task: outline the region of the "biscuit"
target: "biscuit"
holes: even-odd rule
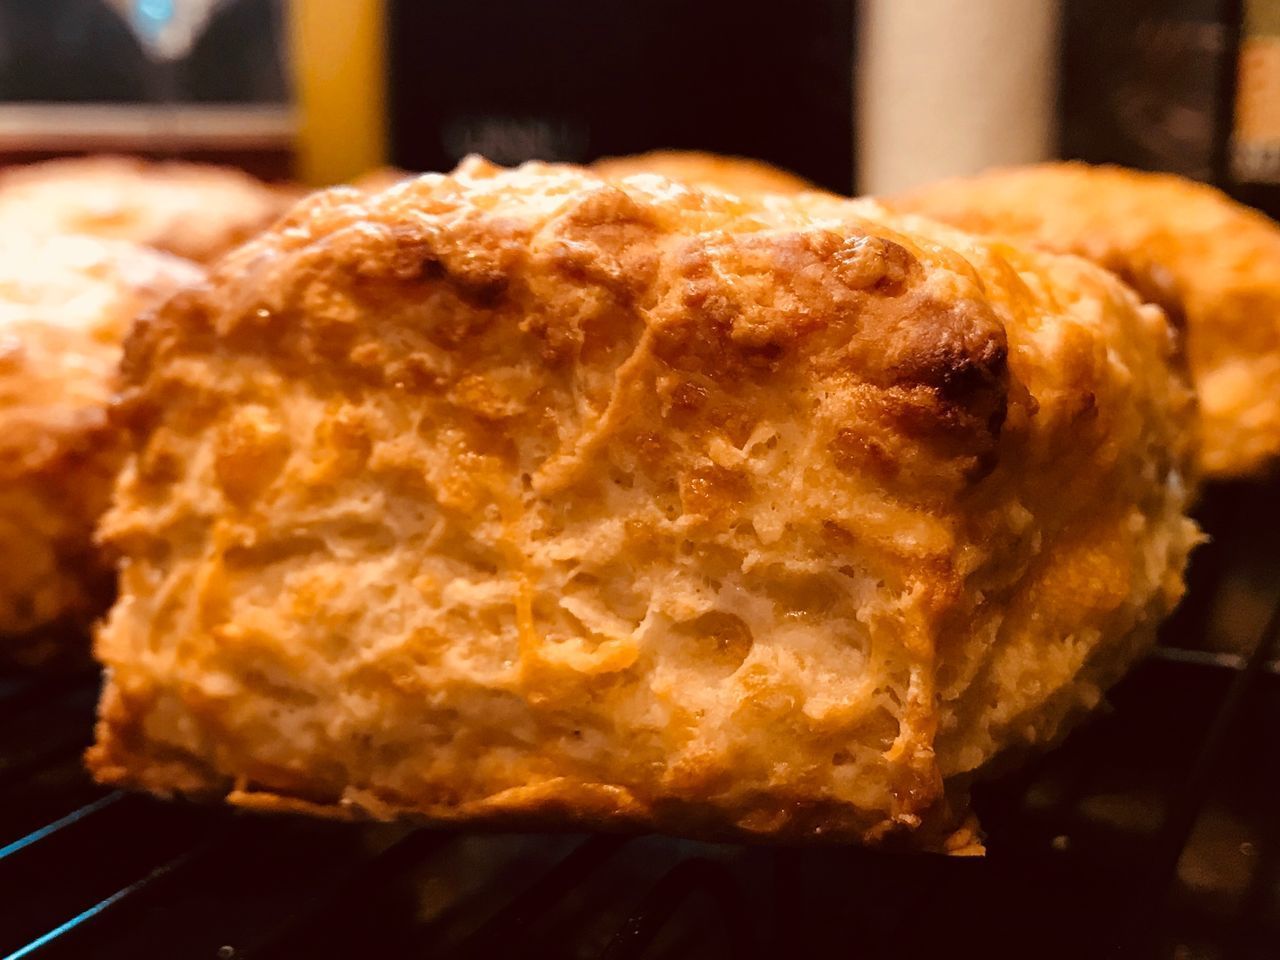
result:
[[[1185,349],[1201,410],[1201,468],[1208,478],[1249,477],[1271,471],[1280,453],[1280,227],[1269,218],[1234,201],[1216,189],[1177,176],[1078,163],[1065,163],[1013,168],[927,186],[888,202],[897,209],[918,211],[971,231],[997,233],[1091,259],[1114,271],[1185,327]]]
[[[369,170],[352,179],[348,185],[354,188],[366,192],[379,192],[401,183],[417,175],[400,168],[388,165],[383,165]]]
[[[651,828],[689,835],[833,839],[937,848],[964,843],[965,783],[1001,752],[1050,741],[1143,651],[1182,589],[1182,567],[1198,535],[1185,514],[1190,391],[1171,366],[1172,338],[1163,314],[1091,263],[964,235],[872,204],[819,195],[748,199],[652,177],[609,183],[578,168],[533,164],[507,171],[470,159],[450,176],[427,175],[374,196],[342,187],[315,195],[137,328],[128,345],[122,414],[134,439],[101,535],[124,556],[119,600],[96,640],[109,676],[89,765],[100,782],[334,815]]]
[[[708,187],[746,195],[765,193],[791,194],[822,189],[812,183],[789,172],[759,160],[694,151],[662,150],[627,156],[603,158],[590,165],[593,172],[606,179],[616,179],[642,174],[652,174],[704,188]]]
[[[108,425],[107,408],[116,385],[116,369],[126,328],[138,312],[181,285],[199,280],[201,271],[187,262],[124,242],[74,236],[40,238],[0,233],[0,637],[0,658],[41,659],[47,651],[47,638],[30,636],[34,632],[59,626],[81,627],[106,608],[110,597],[110,571],[92,545],[92,529],[108,501],[111,484],[124,452],[123,436]]]
[[[199,262],[210,262],[278,218],[301,194],[294,188],[268,185],[231,167],[174,162],[154,163],[127,157],[97,156],[57,160],[0,171],[0,229],[47,233],[76,233],[132,241]]]

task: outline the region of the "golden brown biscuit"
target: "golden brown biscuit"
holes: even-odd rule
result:
[[[76,236],[40,238],[0,233],[0,638],[0,658],[36,659],[45,652],[43,639],[28,635],[56,624],[82,626],[104,609],[109,598],[109,572],[92,545],[92,530],[109,497],[110,486],[123,454],[122,436],[107,424],[107,406],[116,384],[116,371],[125,330],[136,314],[182,284],[200,279],[200,270],[184,261],[123,242]]]
[[[591,171],[607,179],[618,179],[639,174],[654,174],[703,188],[709,187],[745,195],[764,193],[791,194],[822,189],[803,178],[759,160],[694,151],[660,150],[629,156],[604,158],[591,164]]]
[[[1179,177],[1075,162],[998,170],[977,177],[931,185],[890,202],[896,208],[922,212],[968,230],[997,233],[1032,241],[1053,250],[1081,254],[1116,272],[1144,296],[1185,322],[1187,356],[1202,411],[1202,469],[1211,477],[1254,475],[1273,465],[1280,454],[1280,225],[1211,188]]]
[[[1089,262],[976,239],[875,206],[816,194],[748,200],[652,177],[611,184],[577,168],[532,164],[507,172],[477,159],[371,197],[349,188],[319,193],[137,329],[127,349],[126,413],[135,443],[102,534],[125,555],[120,599],[96,641],[111,676],[89,765],[100,781],[336,815],[640,825],[681,833],[886,840],[938,847],[960,820],[965,779],[1005,748],[1048,741],[1150,644],[1155,626],[1177,599],[1195,526],[1182,515],[1189,391],[1170,370],[1171,337],[1163,315]]]
[[[350,186],[365,192],[377,192],[397,185],[418,175],[393,166],[383,166],[369,170],[350,181]]]
[[[267,185],[238,170],[227,167],[174,162],[154,163],[127,157],[99,156],[58,160],[0,171],[0,229],[48,233],[77,233],[133,241],[200,262],[210,262],[272,222],[301,195],[295,188]]]

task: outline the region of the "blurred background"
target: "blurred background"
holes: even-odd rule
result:
[[[761,157],[838,191],[878,192],[1000,164],[1066,156],[1178,172],[1219,184],[1240,198],[1276,213],[1280,165],[1280,0],[794,0],[783,8],[715,0],[544,0],[539,3],[391,0],[0,0],[0,162],[22,162],[62,154],[111,150],[229,162],[271,178],[296,177],[315,184],[338,182],[387,163],[411,170],[446,169],[470,151],[507,164],[535,158],[577,161],[662,147],[694,148]]]

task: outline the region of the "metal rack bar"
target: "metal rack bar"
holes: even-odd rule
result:
[[[1187,780],[1169,805],[1160,831],[1157,852],[1153,860],[1153,879],[1157,879],[1166,891],[1174,880],[1178,864],[1202,808],[1210,793],[1225,747],[1257,686],[1267,662],[1275,657],[1277,643],[1280,638],[1280,601],[1274,608],[1244,668],[1235,678],[1207,733]]]
[[[123,801],[128,796],[122,791],[115,791],[91,803],[87,804],[56,820],[0,848],[0,862],[8,857],[32,846],[49,837]]]
[[[654,941],[681,904],[698,892],[704,892],[718,909],[733,957],[750,958],[758,955],[760,942],[752,929],[751,914],[741,888],[723,865],[702,857],[682,861],[660,879],[645,898],[636,914],[629,918],[606,947],[601,960],[638,960]]]
[[[347,913],[364,905],[389,882],[420,864],[429,853],[446,842],[448,836],[426,829],[419,829],[392,843],[275,927],[254,943],[235,950],[236,960],[255,960],[277,953],[294,938],[303,934],[317,924],[323,923],[322,912],[331,906],[338,905]]]
[[[66,921],[6,956],[2,960],[23,960],[64,941],[73,934],[82,932],[90,923],[110,910],[128,902],[137,902],[144,894],[153,893],[163,881],[210,852],[226,838],[220,833],[154,868],[144,876],[78,913]]]
[[[515,949],[519,938],[525,934],[535,918],[583,883],[619,851],[630,838],[618,835],[599,835],[584,841],[540,878],[502,908],[464,941],[457,953],[462,957],[492,955],[501,945]]]

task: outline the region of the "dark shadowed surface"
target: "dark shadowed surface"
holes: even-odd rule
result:
[[[693,4],[670,0],[563,0],[534,4],[510,0],[489,3],[401,1],[390,3],[389,44],[391,162],[410,170],[449,170],[467,153],[479,153],[504,166],[532,159],[578,162],[660,148],[696,149],[759,158],[791,170],[829,189],[848,193],[853,184],[853,5],[845,0],[795,0],[784,7],[713,0]]]

